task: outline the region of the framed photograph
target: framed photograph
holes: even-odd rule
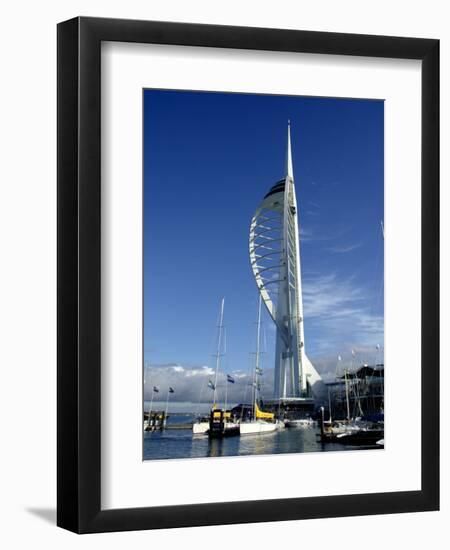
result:
[[[80,533],[161,528],[437,510],[439,506],[439,40],[81,17],[58,24],[58,526]]]

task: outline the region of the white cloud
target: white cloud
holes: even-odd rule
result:
[[[334,316],[339,314],[345,307],[348,311],[349,306],[362,299],[363,297],[362,289],[357,286],[352,278],[345,280],[338,280],[335,273],[331,273],[326,275],[312,276],[304,277],[303,286],[303,295],[305,318]]]
[[[343,237],[351,231],[352,227],[348,226],[337,227],[330,233],[323,233],[320,226],[316,226],[313,229],[309,227],[306,230],[302,224],[299,230],[299,235],[301,243],[309,242],[314,241],[323,242],[330,241],[334,241]],[[309,212],[315,214],[313,211],[309,210]]]
[[[372,297],[355,277],[339,277],[335,272],[324,275],[308,273],[303,280],[304,313],[306,334],[305,349],[313,363],[326,380],[334,379],[338,353],[342,358],[341,366],[349,368],[352,364],[355,368],[365,362],[371,363],[382,360],[382,354],[377,350],[376,345],[383,346],[384,321],[382,315],[374,313],[374,305]],[[208,380],[214,380],[215,371],[213,367],[208,365],[188,365],[175,363],[160,365],[149,365],[146,370],[145,399],[149,401],[153,385],[160,387],[159,400],[165,400],[169,385],[175,389],[175,393],[170,397],[171,401],[199,403],[210,403],[212,392],[208,387]],[[225,386],[227,387],[229,403],[241,403],[250,399],[250,386],[252,374],[244,369],[227,370],[235,380],[234,384],[226,383],[226,369],[221,369],[218,380],[219,400],[223,399]],[[273,368],[264,368],[262,397],[271,397],[273,388]],[[274,323],[270,322],[263,324],[268,330],[264,333],[270,341],[270,350],[274,345],[273,337]],[[356,350],[356,357],[352,357],[350,349]]]
[[[337,246],[326,248],[326,250],[335,253],[347,253],[355,250],[361,247],[363,243],[359,242],[361,243],[349,244],[350,245]]]
[[[313,234],[312,230],[308,229],[303,228],[305,227],[300,227],[299,232],[300,241],[303,242],[308,242],[313,240]]]
[[[211,367],[205,365],[199,366],[182,366],[178,364],[166,364],[162,365],[147,365],[144,389],[144,397],[146,401],[150,400],[154,385],[159,387],[158,400],[165,400],[169,386],[173,387],[175,391],[171,396],[170,401],[199,403],[198,402],[208,403],[212,398],[212,391],[208,386],[208,380],[214,380],[215,370]],[[238,403],[249,400],[251,394],[250,385],[252,381],[252,373],[237,369],[229,372],[235,380],[234,384],[226,381],[226,372],[219,372],[217,387],[219,401],[224,399],[225,388],[227,384],[228,403]],[[273,369],[264,369],[263,384],[263,396],[270,397],[272,393],[273,383]]]
[[[188,370],[184,369],[185,373],[185,376],[189,378],[189,377],[200,376],[200,377],[205,376],[210,376],[214,375],[214,371],[211,367],[205,366],[203,366],[199,368],[192,368]]]
[[[376,346],[360,346],[354,346],[355,355],[353,356],[350,348],[340,353],[341,361],[338,360],[338,354],[326,354],[320,355],[312,359],[313,364],[326,382],[335,380],[336,375],[339,376],[343,374],[344,369],[351,371],[358,369],[362,364],[366,363],[372,365],[378,364],[384,362],[384,354],[382,346],[379,350]]]
[[[315,338],[314,342],[305,342],[306,346],[310,346],[316,355],[333,351],[336,355],[357,346],[374,346],[383,342],[384,320],[382,315],[374,313],[374,301],[371,295],[358,283],[354,277],[339,279],[334,272],[326,275],[313,277],[309,276],[304,279],[303,291],[305,326],[306,330],[317,331],[321,338]]]
[[[179,365],[175,365],[171,367],[174,372],[184,372],[185,369],[181,366]]]

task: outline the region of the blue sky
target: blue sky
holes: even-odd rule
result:
[[[305,350],[321,371],[331,371],[337,354],[348,357],[352,348],[358,350],[360,360],[373,360],[375,344],[383,344],[383,242],[379,223],[383,218],[384,101],[325,98],[144,90],[144,360],[164,373],[164,366],[182,366],[185,374],[211,364],[219,303],[225,295],[225,322],[227,329],[226,369],[233,373],[247,370],[254,340],[257,293],[248,259],[248,231],[251,218],[259,202],[270,187],[284,176],[287,120],[291,120],[294,172],[299,211],[305,318]],[[270,369],[274,338],[273,328],[265,315],[267,349],[266,362]]]

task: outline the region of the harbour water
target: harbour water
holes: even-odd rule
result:
[[[317,452],[366,450],[379,450],[383,447],[375,446],[366,446],[348,445],[337,443],[320,443],[320,428],[290,428],[261,435],[234,436],[221,439],[210,439],[206,436],[193,436],[190,424],[194,418],[187,415],[172,415],[168,423],[179,425],[186,423],[186,428],[169,429],[162,431],[144,432],[143,451],[143,460],[150,460],[215,457],[257,455],[292,453]]]

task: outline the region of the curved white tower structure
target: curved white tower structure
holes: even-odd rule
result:
[[[290,125],[288,121],[287,153],[285,177],[274,185],[265,196],[256,211],[250,225],[249,248],[251,265],[257,286],[267,309],[276,326],[276,343],[274,397],[277,401],[294,399],[323,398],[325,386],[320,377],[305,353],[299,233],[299,229],[291,147]]]

